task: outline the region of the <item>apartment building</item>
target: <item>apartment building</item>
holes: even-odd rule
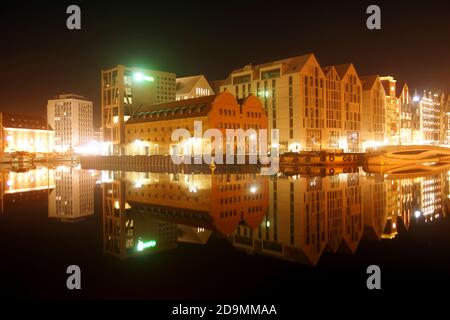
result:
[[[400,121],[399,123],[400,115],[400,110],[399,101],[396,94],[396,82],[398,81],[391,76],[381,76],[380,79],[384,87],[386,96],[386,104],[385,102],[386,110],[386,135],[388,140],[387,143],[392,144],[399,144],[400,140]]]
[[[48,101],[47,106],[47,120],[50,128],[54,129],[55,135],[55,151],[60,152],[75,151],[92,143],[94,139],[93,126],[93,106],[92,102],[82,96],[74,94],[62,94]]]
[[[419,127],[420,136],[416,142],[423,144],[438,144],[441,140],[441,103],[439,95],[430,91],[424,91],[422,97],[415,96],[414,101],[415,107],[419,109],[420,121],[419,120],[420,129]]]
[[[264,109],[268,117],[269,127],[279,129],[279,148],[281,153],[289,151],[332,149],[343,149],[356,152],[360,147],[360,129],[362,97],[361,84],[354,66],[352,64],[322,68],[313,54],[308,54],[257,65],[247,65],[243,68],[234,70],[221,84],[220,91],[229,91],[239,98],[255,95],[263,101]]]
[[[362,101],[362,85],[357,72],[353,64],[344,64],[335,66],[337,72],[340,78],[341,86],[341,94],[343,122],[343,144],[342,142],[343,149],[354,152],[361,151],[361,123]]]
[[[402,87],[397,87],[397,96],[399,107],[399,144],[413,144],[420,135],[419,131],[420,127],[419,123],[420,121],[419,115],[419,111],[413,104],[408,85],[405,82]]]
[[[385,111],[385,91],[378,75],[369,75],[360,77],[363,86],[362,105],[362,111],[361,115],[362,119],[361,124],[361,132],[363,149],[384,144],[386,138],[385,119],[386,116]]]
[[[441,109],[443,114],[442,115],[442,143],[446,144],[450,144],[450,94],[446,93],[448,94],[443,95],[443,105]]]

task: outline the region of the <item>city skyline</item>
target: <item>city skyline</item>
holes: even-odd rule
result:
[[[367,4],[363,2],[358,3],[318,5],[289,3],[282,6],[270,3],[272,10],[268,11],[249,0],[234,11],[232,1],[219,7],[205,3],[199,4],[197,10],[183,12],[184,4],[168,6],[160,4],[148,9],[144,3],[129,6],[127,15],[114,4],[107,5],[81,3],[83,29],[71,32],[65,28],[65,2],[51,7],[44,3],[21,5],[9,3],[3,4],[1,32],[9,46],[2,53],[4,63],[14,66],[5,70],[5,76],[1,81],[1,88],[6,92],[15,92],[29,72],[44,74],[45,81],[34,84],[26,96],[6,94],[3,104],[5,111],[16,110],[20,112],[44,113],[47,99],[62,93],[78,93],[92,100],[94,104],[95,127],[99,126],[99,72],[119,64],[174,72],[179,77],[205,74],[209,81],[224,79],[235,66],[260,63],[312,52],[317,55],[320,65],[334,65],[344,63],[353,63],[360,74],[381,74],[392,75],[401,82],[408,82],[411,91],[426,89],[450,89],[450,78],[445,57],[449,50],[449,46],[444,37],[448,22],[445,18],[445,7],[449,5],[442,1],[430,2],[425,13],[418,4],[400,1],[394,4],[380,3],[382,14],[382,30],[370,31],[365,26]],[[286,13],[280,18],[282,7],[287,5],[292,6],[293,12],[298,12],[298,18],[292,13]],[[126,28],[107,22],[118,20],[127,22]],[[224,47],[235,47],[239,50],[223,50]],[[112,38],[116,34],[121,36],[119,41]],[[236,22],[231,25],[227,20]]]

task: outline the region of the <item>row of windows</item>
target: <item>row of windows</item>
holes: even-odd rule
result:
[[[235,110],[225,109],[219,109],[219,113],[220,115],[224,115],[235,116],[236,115],[236,111]]]

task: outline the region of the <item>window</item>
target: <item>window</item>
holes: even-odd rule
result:
[[[232,81],[233,85],[244,84],[242,83],[247,83],[251,82],[251,75],[249,74],[245,75],[239,76],[236,77],[233,77]]]
[[[264,70],[261,74],[261,79],[268,79],[280,77],[281,73],[281,72],[279,68],[271,70],[265,71]]]

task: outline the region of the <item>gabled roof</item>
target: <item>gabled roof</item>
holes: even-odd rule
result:
[[[198,76],[194,76],[179,78],[176,79],[176,93],[179,94],[185,94],[190,93],[195,86],[200,80],[203,76],[201,75],[196,75]]]
[[[144,106],[140,108],[137,112],[131,116],[127,123],[136,123],[154,121],[188,117],[206,115],[211,108],[211,103],[216,99],[216,95],[209,96],[205,96],[196,98],[175,101],[159,104]]]
[[[2,126],[7,128],[30,129],[48,130],[46,118],[38,116],[26,114],[20,114],[5,112],[0,112],[1,114]]]
[[[406,87],[408,90],[409,88],[406,83],[403,83],[400,87],[399,85],[397,86],[396,87],[396,97],[400,97],[402,94],[404,88]]]
[[[363,88],[364,91],[369,90],[371,90],[375,83],[378,78],[378,75],[368,75],[364,76],[360,76],[360,78]]]
[[[348,64],[344,64],[336,65],[334,66],[336,70],[336,71],[341,79],[343,79],[343,78],[351,67],[352,67],[352,63],[346,63]]]
[[[248,65],[238,69],[233,70],[231,74],[227,78],[225,82],[230,83],[233,74],[239,73],[243,72],[248,71],[253,74],[253,79],[258,78],[259,76],[259,69],[266,68],[274,66],[282,65],[282,74],[287,74],[297,72],[299,72],[303,67],[311,58],[315,58],[314,54],[310,53],[310,54],[301,55],[283,59],[276,60],[269,62],[256,65]]]
[[[336,68],[332,65],[328,66],[326,66],[322,67],[323,72],[326,74],[327,74],[332,71],[333,67],[334,69]]]

